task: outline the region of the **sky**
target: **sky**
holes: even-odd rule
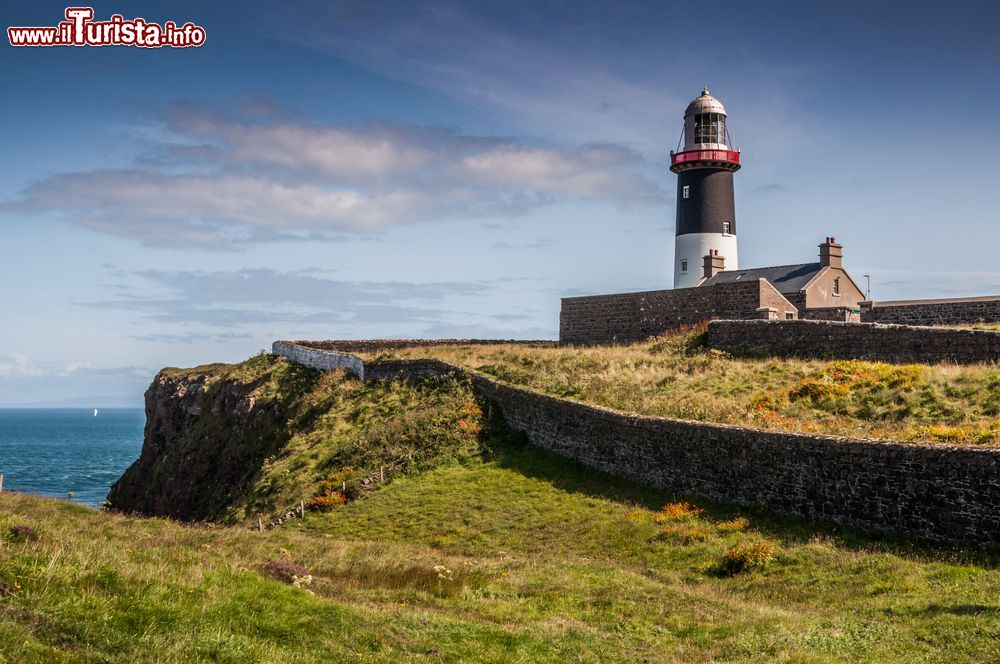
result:
[[[688,103],[706,85],[726,106],[743,167],[735,176],[741,267],[810,262],[828,234],[845,243],[845,265],[857,280],[869,273],[873,300],[1000,294],[998,115],[1000,43],[994,35],[1000,11],[994,3],[605,2],[118,2],[94,4],[97,21],[116,13],[157,23],[190,21],[206,29],[205,45],[186,49],[0,47],[0,123],[4,138],[0,188],[0,405],[141,406],[143,391],[160,367],[239,361],[281,339],[404,337],[556,338],[560,296],[671,287],[676,177],[666,169]],[[37,0],[4,5],[3,26],[55,26],[66,5]]]

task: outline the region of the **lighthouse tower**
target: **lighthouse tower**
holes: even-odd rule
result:
[[[740,168],[740,152],[733,148],[726,125],[727,115],[724,106],[705,89],[688,105],[684,116],[683,149],[672,153],[670,170],[678,175],[674,280],[675,289],[696,286],[703,277],[703,258],[713,252],[724,259],[726,270],[738,269],[737,242],[733,182],[733,173]]]

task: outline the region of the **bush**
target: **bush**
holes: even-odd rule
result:
[[[352,483],[347,483],[346,487],[342,492],[347,500],[348,501],[356,500],[361,497],[363,491],[361,485],[357,482]]]
[[[20,543],[30,541],[36,541],[38,538],[38,534],[36,530],[29,526],[24,524],[16,524],[9,527],[8,532],[8,538],[11,542]]]
[[[474,401],[467,401],[461,408],[459,412],[458,428],[463,432],[472,435],[476,435],[482,431],[483,427],[483,413],[480,407]]]
[[[834,413],[861,415],[853,411],[875,406],[877,410],[887,410],[877,408],[885,398],[890,402],[898,402],[897,407],[903,405],[904,395],[916,392],[928,385],[923,378],[924,370],[920,365],[893,365],[886,363],[851,360],[837,360],[829,363],[816,373],[802,379],[799,386],[788,393],[789,401],[802,403]],[[888,413],[873,413],[884,416]]]
[[[730,576],[763,568],[772,561],[777,550],[777,546],[765,540],[749,540],[740,543],[731,548],[722,556],[717,567],[718,572],[724,576]]]
[[[338,490],[332,491],[328,489],[323,493],[313,497],[307,504],[308,508],[315,511],[327,512],[337,506],[347,503],[349,499],[347,495],[343,492]]]
[[[714,525],[719,533],[726,533],[739,532],[745,530],[749,525],[748,519],[741,517],[719,522]]]
[[[263,567],[263,571],[266,576],[280,582],[292,585],[298,585],[295,580],[308,578],[311,582],[311,577],[308,571],[304,566],[285,561],[271,560],[266,563]]]
[[[669,503],[663,506],[660,511],[656,514],[655,520],[659,523],[687,520],[693,519],[703,512],[703,509],[692,505],[686,501],[675,503]]]

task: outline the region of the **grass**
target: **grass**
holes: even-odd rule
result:
[[[488,430],[480,433],[480,450],[398,479],[328,513],[312,513],[277,530],[259,533],[244,528],[195,526],[95,512],[67,503],[9,493],[0,494],[0,662],[156,662],[487,661],[497,662],[614,661],[944,662],[1000,659],[1000,578],[997,555],[978,549],[927,547],[795,519],[694,501],[628,484]],[[301,588],[273,578],[274,561],[306,570],[312,581]],[[6,535],[12,525],[30,525],[38,537],[15,541]],[[662,534],[675,525],[700,533],[693,537]],[[732,568],[733,557],[754,563]]]
[[[967,329],[987,331],[1000,331],[1000,323],[974,323],[970,324],[947,326],[961,329]]]
[[[278,452],[265,459],[256,480],[247,492],[225,512],[223,520],[239,521],[298,505],[300,501],[339,502],[338,489],[346,479],[353,490],[357,488],[356,479],[383,471],[393,475],[420,472],[468,453],[477,448],[481,414],[467,381],[451,378],[423,382],[395,381],[363,383],[342,372],[310,372],[301,395],[289,412],[287,441]],[[257,380],[287,371],[290,365],[285,361],[271,356],[257,367]]]
[[[782,359],[740,359],[700,347],[701,333],[695,329],[628,346],[579,348],[516,345],[477,345],[415,348],[393,351],[392,356],[438,358],[480,371],[503,381],[548,393],[635,413],[734,424],[745,424],[770,429],[863,437],[965,444],[1000,444],[1000,367],[993,365],[893,365],[873,362]]]
[[[286,405],[278,432],[285,445],[263,461],[252,485],[223,515],[237,525],[193,525],[93,511],[70,503],[11,493],[0,493],[0,662],[554,662],[641,661],[674,662],[939,662],[1000,660],[1000,552],[980,548],[935,546],[690,498],[631,484],[530,446],[485,416],[462,379],[362,384],[341,374],[308,372],[262,355],[245,363],[176,371],[182,376],[208,378],[205,400],[227,382],[251,387],[259,406]],[[492,356],[496,372],[522,370],[523,381],[555,382],[576,371],[579,389],[628,381],[641,361],[645,387],[669,376],[707,381],[722,391],[727,380],[770,374],[769,389],[785,397],[766,404],[771,409],[897,408],[850,399],[854,392],[875,395],[882,389],[909,394],[966,369],[748,362],[687,350],[691,339],[678,337],[624,349],[591,349],[574,356],[509,347]],[[338,480],[401,459],[389,482],[263,533],[247,527],[259,512],[335,488]],[[757,390],[733,391],[729,400],[753,405]],[[991,368],[972,368],[968,390]],[[454,348],[456,355],[484,351]],[[202,445],[226,444],[213,437]]]

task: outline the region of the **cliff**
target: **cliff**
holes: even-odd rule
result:
[[[346,480],[391,475],[432,466],[450,458],[478,450],[479,414],[467,380],[455,377],[424,381],[384,381],[366,384],[341,371],[319,372],[271,355],[261,355],[236,365],[211,365],[190,369],[165,369],[156,376],[145,395],[147,423],[141,456],[112,487],[108,500],[112,510],[193,521],[255,522],[259,516],[264,522]]]
[[[108,499],[113,509],[150,515],[167,516],[184,520],[215,519],[243,495],[258,477],[264,460],[282,448],[290,437],[285,425],[289,399],[277,393],[269,393],[261,388],[271,372],[248,376],[236,375],[222,364],[187,371],[163,370],[155,378],[145,394],[146,422],[143,447],[139,458],[112,487]]]

